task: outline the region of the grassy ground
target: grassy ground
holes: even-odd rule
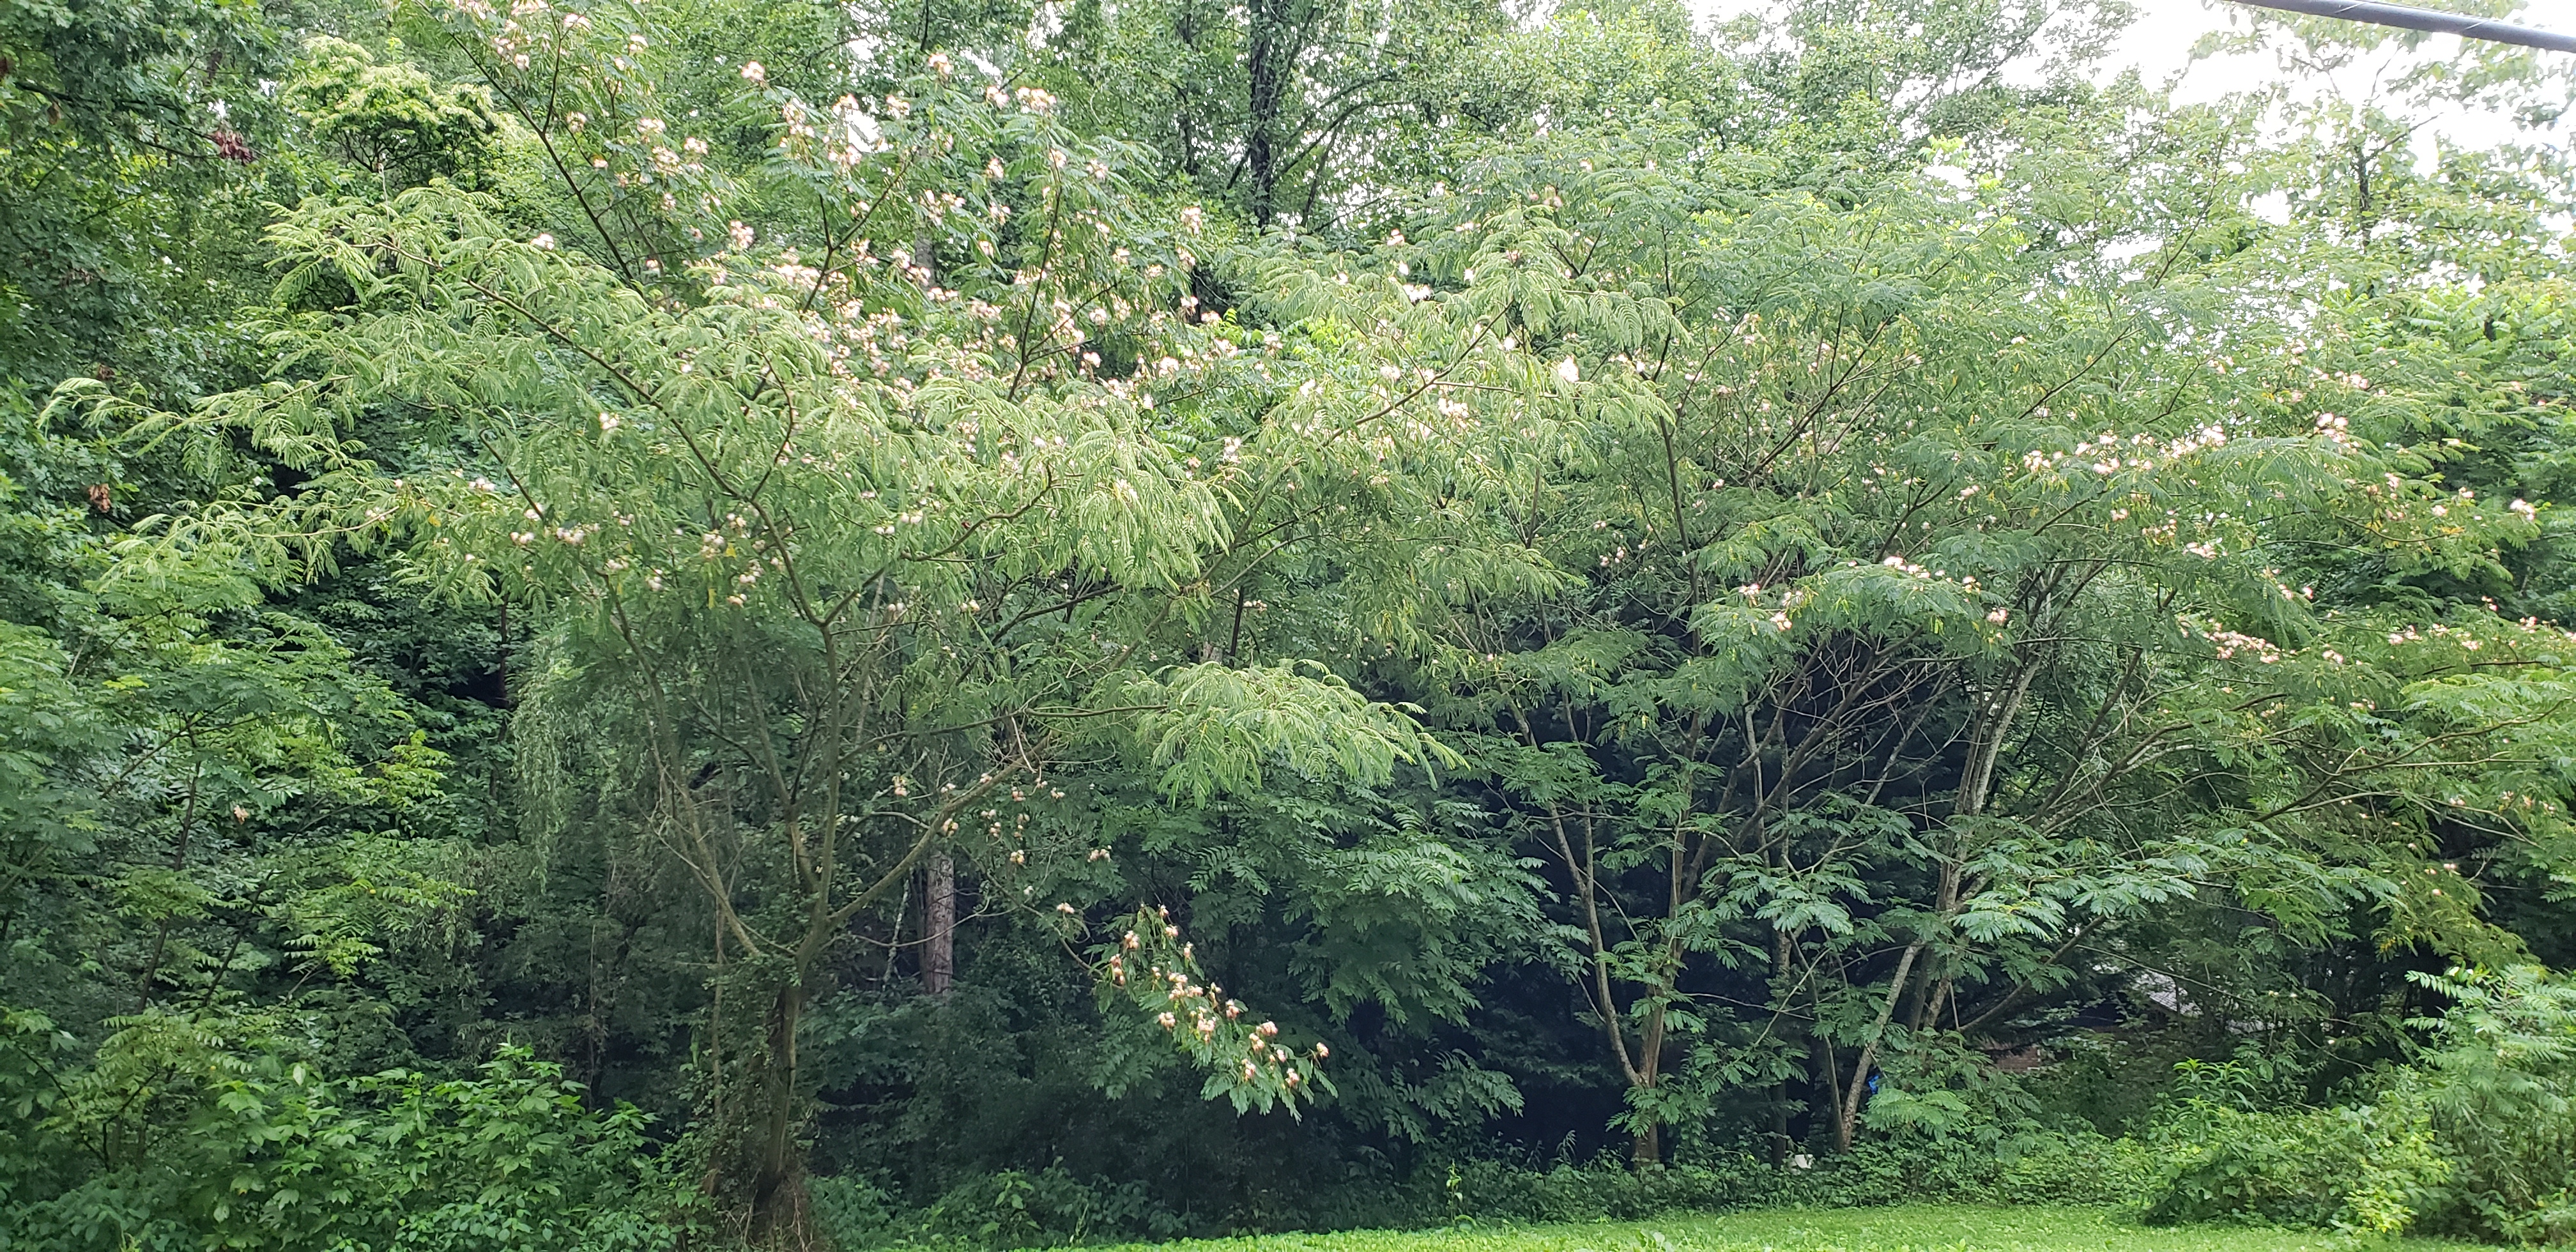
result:
[[[2023,1207],[2001,1208],[1927,1205],[1855,1210],[1765,1211],[1716,1216],[1677,1216],[1642,1222],[1402,1232],[1356,1232],[1316,1235],[1287,1235],[1161,1245],[1159,1252],[2347,1252],[2364,1247],[2420,1252],[2453,1252],[2475,1246],[2426,1240],[2369,1243],[2314,1231],[2287,1232],[2218,1227],[2152,1228],[2129,1224],[2092,1210]]]

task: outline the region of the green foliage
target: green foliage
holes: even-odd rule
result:
[[[2414,148],[2429,110],[2467,101],[2539,119],[2568,86],[2563,66],[2262,20],[2236,39],[2314,71],[2391,57],[2365,94],[2254,92],[2183,108],[2097,65],[2130,7],[2107,0],[1798,0],[1703,29],[1683,7],[906,0],[866,7],[706,1],[71,3],[0,9],[0,845],[8,1237],[36,1246],[486,1247],[979,1244],[1947,1197],[2144,1206],[2159,1216],[2570,1239],[2567,1024],[2573,870],[2565,156],[2549,146]]]
[[[2123,1222],[2094,1209],[1921,1204],[1847,1211],[1785,1210],[1713,1217],[1673,1215],[1650,1221],[1531,1227],[1502,1225],[1412,1233],[1363,1231],[1335,1234],[1298,1234],[1182,1245],[1191,1248],[1234,1248],[1260,1252],[1289,1247],[1315,1248],[1322,1252],[1531,1252],[1556,1248],[1658,1249],[1676,1248],[1722,1252],[1826,1252],[1899,1252],[1904,1249],[1967,1247],[2012,1252],[2102,1249],[2111,1252],[2300,1252],[2321,1246],[2314,1233],[2215,1228],[2181,1230],[2145,1228]],[[2474,1245],[2415,1240],[2390,1245],[2412,1249],[2462,1248]]]
[[[570,1248],[638,1252],[671,1246],[675,1233],[657,1218],[678,1200],[655,1166],[642,1115],[627,1105],[601,1115],[585,1109],[579,1087],[522,1048],[504,1048],[472,1078],[441,1081],[403,1070],[338,1083],[293,1060],[252,1021],[153,1015],[125,1019],[84,1069],[66,1051],[70,1041],[39,1015],[13,1009],[0,1106],[10,1145],[0,1172],[6,1183],[5,1234],[13,1246],[53,1249],[201,1246],[223,1248],[515,1249]]]
[[[2451,1171],[2419,1092],[2400,1089],[2369,1103],[2324,1109],[2250,1111],[2197,1094],[2184,1097],[2152,1140],[2165,1156],[2148,1194],[2145,1216],[2161,1222],[2226,1220],[2382,1234],[2401,1233],[2411,1226]]]
[[[120,377],[174,399],[224,384],[222,338],[210,325],[255,295],[257,260],[249,257],[269,199],[296,198],[281,162],[256,169],[261,152],[279,138],[277,120],[257,84],[278,74],[275,33],[256,6],[225,0],[12,0],[0,13],[0,217],[0,373],[11,408],[65,376]]]
[[[883,1194],[852,1180],[837,1179],[817,1184],[818,1227],[836,1248],[856,1249],[929,1243],[998,1248],[1079,1246],[1109,1237],[1175,1238],[1187,1229],[1133,1183],[1117,1184],[1083,1180],[1057,1164],[1038,1171],[1009,1171],[960,1182],[918,1213],[900,1216],[888,1210]]]
[[[365,48],[344,40],[320,36],[306,44],[282,90],[281,99],[306,123],[315,139],[335,147],[343,159],[381,180],[387,192],[440,177],[469,184],[482,180],[494,156],[495,110],[486,93],[468,86],[436,84],[416,66],[380,64]]]
[[[2412,1022],[2432,1035],[2416,1066],[2395,1073],[2371,1101],[2317,1109],[2286,1100],[2281,1075],[2250,1059],[2214,1065],[2185,1062],[2179,1092],[2150,1137],[2166,1158],[2146,1198],[2147,1216],[2162,1220],[2237,1220],[2387,1233],[2419,1228],[2508,1243],[2566,1243],[2569,1134],[2568,1062],[2571,1019],[2564,982],[2528,965],[2497,972],[2413,976],[2450,1002],[2442,1016]]]
[[[1459,1210],[1476,1218],[1536,1222],[1631,1220],[1671,1213],[1702,1213],[1759,1207],[1862,1208],[1933,1201],[2115,1207],[2134,1201],[2154,1169],[2150,1147],[2135,1140],[2109,1140],[2098,1135],[2033,1132],[1999,1145],[1920,1139],[1866,1144],[1854,1151],[1788,1168],[1742,1150],[1690,1155],[1674,1166],[1641,1172],[1609,1158],[1584,1166],[1565,1161],[1544,1170],[1503,1162],[1479,1162],[1460,1170],[1456,1187]]]
[[[1138,912],[1121,938],[1097,951],[1103,998],[1122,999],[1149,1016],[1209,1075],[1204,1096],[1228,1095],[1238,1112],[1255,1107],[1267,1113],[1274,1105],[1294,1114],[1301,1101],[1332,1093],[1330,1081],[1319,1076],[1318,1065],[1330,1053],[1327,1044],[1315,1043],[1301,1056],[1282,1039],[1275,1021],[1247,1021],[1242,1001],[1225,997],[1222,986],[1202,982],[1193,944],[1179,941],[1180,929],[1170,923],[1168,910]]]
[[[1286,665],[1251,671],[1216,665],[1181,667],[1138,683],[1126,698],[1157,710],[1141,718],[1136,736],[1148,747],[1164,791],[1203,804],[1218,792],[1253,792],[1262,789],[1264,767],[1284,767],[1310,776],[1338,774],[1365,782],[1383,783],[1402,765],[1461,764],[1463,759],[1424,734],[1409,715],[1419,709],[1375,705],[1319,664],[1308,674]]]
[[[2565,1244],[2576,1240],[2576,988],[2533,966],[2519,966],[2492,973],[2459,972],[2417,978],[2452,1001],[2437,1021],[2421,1067],[2425,1070],[2426,1098],[2449,1172],[2437,1208],[2428,1214],[2427,1226],[2498,1242]]]

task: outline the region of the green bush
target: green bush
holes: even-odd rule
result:
[[[904,1213],[882,1189],[861,1178],[816,1178],[809,1183],[816,1228],[831,1246],[849,1252],[860,1249],[920,1244],[985,1248],[1052,1247],[1113,1240],[1171,1240],[1190,1233],[1186,1221],[1156,1204],[1140,1184],[1082,1178],[1057,1164],[1040,1171],[1006,1171],[980,1176],[953,1186],[925,1209]]]
[[[670,1247],[676,1233],[658,1218],[674,1206],[633,1107],[597,1113],[583,1106],[580,1087],[523,1048],[505,1047],[470,1078],[440,1079],[404,1070],[342,1082],[286,1057],[278,1047],[233,1033],[243,1022],[156,1014],[133,1018],[83,1065],[42,1016],[19,1011],[0,1023],[0,1247],[58,1252],[118,1249],[220,1249],[235,1252],[638,1252]]]
[[[2401,1233],[2412,1224],[2450,1172],[2434,1137],[2430,1113],[2419,1089],[2403,1081],[2374,1103],[2331,1108],[2249,1109],[2199,1095],[2182,1100],[2159,1124],[2152,1141],[2165,1162],[2147,1187],[2143,1214],[2152,1222],[2229,1221],[2383,1234]]]
[[[2491,972],[2458,971],[2416,980],[2453,1001],[2443,1016],[2412,1022],[2431,1036],[2415,1064],[2390,1075],[2372,1102],[2329,1108],[2263,1108],[2263,1076],[2243,1063],[2179,1066],[2183,1098],[2172,1103],[2153,1134],[2167,1161],[2150,1187],[2145,1212],[2152,1221],[2230,1220],[2384,1233],[2414,1228],[2504,1243],[2576,1244],[2576,985],[2532,965]]]
[[[2149,1174],[2151,1150],[2138,1141],[2024,1128],[2010,1134],[1870,1142],[1846,1154],[1814,1158],[1811,1168],[1777,1168],[1765,1154],[1736,1148],[1694,1150],[1682,1163],[1640,1172],[1618,1157],[1543,1165],[1490,1158],[1426,1164],[1404,1180],[1363,1181],[1305,1196],[1298,1210],[1276,1214],[1263,1228],[1427,1227],[1460,1221],[1519,1223],[1614,1221],[1772,1206],[1858,1207],[1936,1200],[1986,1203],[2107,1205],[2134,1201]],[[908,1209],[877,1184],[860,1177],[817,1177],[809,1186],[816,1229],[839,1252],[905,1246],[1017,1248],[1176,1238],[1198,1231],[1188,1218],[1158,1205],[1143,1187],[1077,1176],[1059,1164],[1040,1171],[1003,1171],[956,1184],[926,1206]]]
[[[1819,1207],[1874,1206],[1927,1200],[2104,1205],[2132,1202],[2151,1173],[2151,1149],[2133,1140],[2025,1129],[1989,1137],[1909,1138],[1864,1143],[1848,1153],[1814,1159],[1811,1168],[1775,1168],[1766,1156],[1742,1150],[1714,1152],[1682,1164],[1639,1173],[1608,1157],[1589,1166],[1563,1163],[1541,1171],[1490,1160],[1461,1166],[1453,1173],[1452,1206],[1459,1214],[1479,1219],[1540,1222],[1630,1220],[1679,1211],[1710,1212],[1749,1207],[1792,1204]]]
[[[1769,1202],[1783,1196],[1785,1179],[1765,1162],[1729,1154],[1710,1161],[1640,1172],[1608,1159],[1588,1165],[1561,1163],[1543,1170],[1501,1161],[1479,1161],[1456,1166],[1447,1189],[1455,1214],[1475,1219],[1532,1222],[1573,1222],[1635,1219],[1678,1210],[1711,1211]]]
[[[2530,965],[2492,973],[2456,972],[2419,981],[2452,998],[2453,1006],[2439,1020],[2417,1023],[2433,1030],[2432,1042],[2421,1062],[2434,1130],[2453,1169],[2424,1225],[2489,1241],[2576,1244],[2576,984]]]
[[[2156,1154],[2150,1146],[2132,1138],[2109,1138],[2093,1132],[2032,1136],[2014,1144],[1998,1157],[1998,1166],[1990,1184],[1977,1192],[1961,1195],[1960,1199],[1982,1199],[2014,1204],[2133,1205],[2144,1193],[2156,1170]]]
[[[1882,1205],[1929,1200],[1980,1202],[2110,1205],[2135,1201],[2149,1172],[2149,1150],[2134,1140],[2108,1138],[2089,1131],[2063,1132],[2025,1127],[1987,1137],[1901,1138],[1860,1144],[1850,1152],[1821,1161],[1818,1169],[1797,1177],[1795,1201],[1830,1206]]]

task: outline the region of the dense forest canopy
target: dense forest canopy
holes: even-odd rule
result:
[[[2137,10],[2119,0],[1791,0],[1710,25],[1664,0],[1548,8],[1470,0],[902,0],[856,5],[728,0],[0,0],[0,1247],[38,1249],[993,1245],[1940,1192],[2130,1202],[2149,1215],[2576,1242],[2576,906],[2576,331],[2565,57],[2247,12],[2220,43],[2276,58],[2279,77],[2199,105],[2102,61]],[[2469,109],[2510,139],[2445,143],[2427,120]]]

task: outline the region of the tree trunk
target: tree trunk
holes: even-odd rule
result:
[[[1774,1013],[1785,1013],[1788,999],[1794,989],[1791,982],[1793,939],[1787,931],[1775,926],[1773,932],[1773,973],[1770,998],[1775,1006]],[[1772,1162],[1775,1168],[1787,1168],[1791,1154],[1790,1113],[1791,1089],[1785,1079],[1775,1084],[1771,1136]],[[1778,853],[1774,851],[1768,855],[1775,865],[1778,861]]]
[[[946,996],[953,981],[956,890],[953,861],[946,851],[932,854],[928,865],[921,981],[923,992],[933,996]]]
[[[1279,130],[1284,100],[1296,53],[1287,37],[1289,0],[1250,0],[1246,53],[1248,104],[1244,159],[1250,185],[1249,208],[1256,226],[1268,228],[1276,214]]]
[[[1912,969],[1924,946],[1919,940],[1904,951],[1889,985],[1888,996],[1858,1056],[1836,1120],[1837,1151],[1848,1152],[1854,1144],[1857,1118],[1868,1089],[1868,1080],[1877,1052],[1900,1000],[1904,995]]]
[[[1177,123],[1180,149],[1179,166],[1182,172],[1194,181],[1200,173],[1197,138],[1194,123],[1198,109],[1189,89],[1177,83],[1174,114]],[[1189,0],[1183,0],[1175,26],[1177,40],[1185,56],[1196,54],[1198,33],[1195,5]]]
[[[795,1140],[799,1062],[797,1039],[807,995],[800,977],[778,990],[769,1015],[762,1080],[763,1120],[752,1190],[752,1210],[756,1230],[769,1236],[787,1236],[786,1242],[796,1243],[805,1219],[800,1157]]]
[[[184,872],[199,796],[199,782],[202,775],[202,765],[192,770],[169,865],[175,875]],[[139,979],[138,998],[134,1011],[139,1014],[152,1000],[159,967],[165,956],[167,941],[172,925],[170,916],[160,918],[151,954]]]
[[[1635,1084],[1651,1093],[1658,1087],[1660,1080],[1660,1065],[1665,1029],[1665,1014],[1661,999],[1646,1014],[1640,1034]],[[1632,1150],[1632,1166],[1639,1170],[1658,1168],[1662,1165],[1660,1121],[1653,1121],[1638,1132]],[[1657,990],[1668,993],[1672,990],[1669,980]]]

